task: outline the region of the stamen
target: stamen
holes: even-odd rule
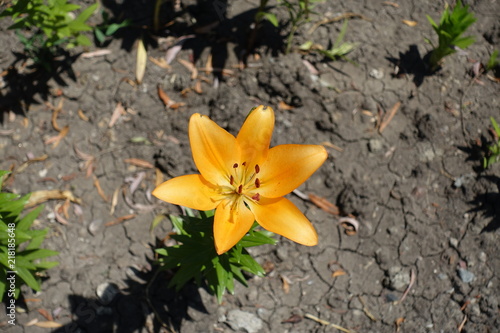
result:
[[[238,167],[238,163],[234,163],[233,166],[233,168],[237,168]]]
[[[241,194],[242,193],[243,185],[239,185],[238,190],[238,194]]]
[[[243,161],[242,166],[246,166],[246,162],[244,162]]]
[[[260,200],[260,195],[261,194],[257,193],[251,197],[253,200],[258,201]]]
[[[255,172],[257,175],[260,171],[260,169],[259,165],[256,164],[255,167]]]
[[[255,187],[258,188],[260,187],[260,182],[259,178],[256,178],[255,181]]]
[[[234,179],[233,175],[230,175],[230,179],[229,182],[230,180],[230,185],[233,185],[234,181]]]

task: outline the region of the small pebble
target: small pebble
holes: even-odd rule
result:
[[[470,283],[474,280],[475,276],[473,273],[463,268],[458,268],[458,274],[461,280],[465,283]]]
[[[99,285],[96,290],[96,293],[100,300],[102,304],[106,305],[110,303],[115,297],[119,292],[119,291],[116,285],[112,283],[106,282]]]
[[[449,243],[452,247],[457,248],[458,246],[458,240],[456,238],[450,237],[449,242]]]
[[[376,79],[382,79],[384,75],[384,72],[381,70],[377,69],[373,69],[369,72],[369,76]]]
[[[479,261],[485,263],[487,260],[487,256],[485,252],[480,252],[478,256]]]
[[[262,329],[263,325],[263,321],[252,313],[243,311],[236,309],[228,311],[227,319],[226,323],[235,331],[239,331],[243,330],[249,333],[257,333]]]

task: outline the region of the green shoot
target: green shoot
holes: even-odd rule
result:
[[[489,152],[488,156],[483,157],[483,168],[486,169],[494,163],[500,161],[500,127],[493,117],[489,117],[492,124],[496,138],[494,139],[498,140],[492,144],[488,147]]]
[[[433,47],[428,60],[431,72],[435,72],[442,64],[443,58],[456,52],[456,48],[465,49],[469,46],[474,43],[475,39],[472,36],[462,37],[462,35],[476,20],[473,13],[468,10],[468,6],[463,6],[460,0],[458,0],[456,5],[451,13],[447,6],[440,19],[439,25],[427,14],[427,18],[438,36],[438,45],[434,46],[430,40],[426,39]]]
[[[18,36],[25,49],[27,56],[35,61],[35,63],[44,65],[46,69],[50,69],[49,63],[51,59],[58,55],[58,51],[63,48],[69,49],[78,46],[88,46],[92,44],[87,36],[82,33],[93,30],[86,22],[98,7],[98,2],[86,8],[77,16],[73,13],[81,7],[78,5],[67,3],[67,0],[16,0],[0,14],[0,18],[5,17],[11,17],[14,23],[8,28],[18,30]],[[28,36],[23,34],[28,32]]]
[[[0,192],[0,301],[6,293],[9,298],[18,298],[20,292],[20,288],[23,283],[27,285],[35,291],[40,291],[40,273],[59,264],[54,261],[43,261],[42,259],[59,254],[58,252],[46,249],[41,249],[40,247],[49,229],[36,230],[31,228],[33,223],[41,211],[43,207],[41,206],[20,217],[29,198],[29,194],[20,198],[17,194]],[[0,190],[1,190],[4,178],[8,175],[9,172],[0,170]],[[11,276],[12,272],[16,273],[15,283],[13,288],[6,277]]]
[[[266,244],[276,244],[275,240],[271,237],[272,233],[264,230],[256,230],[256,222],[251,229],[232,249],[221,255],[217,255],[214,245],[213,234],[213,211],[205,212],[200,212],[200,217],[196,217],[192,211],[188,209],[186,215],[181,217],[170,216],[176,234],[170,237],[179,243],[170,247],[159,248],[155,251],[161,256],[158,261],[162,269],[175,269],[175,273],[168,286],[173,287],[178,291],[188,282],[193,280],[199,285],[206,284],[209,290],[216,296],[219,303],[221,303],[226,290],[233,294],[234,290],[234,279],[246,286],[246,278],[243,272],[247,272],[259,276],[264,276],[265,271],[252,257],[245,248]]]
[[[119,29],[130,26],[132,22],[129,18],[119,23],[110,23],[109,13],[102,9],[101,13],[102,19],[102,23],[94,28],[94,33],[97,40],[102,45],[106,40],[106,38],[111,36],[119,30]]]
[[[495,70],[500,64],[499,57],[499,51],[497,50],[495,50],[491,55],[486,65],[486,71],[490,71]]]
[[[347,59],[346,55],[353,50],[356,46],[356,44],[345,42],[343,40],[347,31],[348,22],[349,21],[345,20],[342,27],[340,32],[333,46],[330,50],[319,50],[317,51],[334,61],[340,58]]]

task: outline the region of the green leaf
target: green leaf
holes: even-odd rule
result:
[[[88,37],[84,35],[80,34],[75,40],[76,40],[76,42],[75,46],[90,46],[92,44]]]
[[[6,285],[6,279],[7,277],[6,272],[4,269],[0,269],[0,303],[3,299],[3,297],[6,290],[7,290]]]
[[[486,68],[488,70],[493,70],[498,64],[497,57],[498,59],[499,51],[497,50],[495,50],[491,55],[487,63]],[[0,182],[0,186],[1,188],[1,184]]]
[[[109,25],[105,32],[106,36],[110,36],[114,34],[116,31],[120,29],[131,25],[132,23],[133,22],[129,19],[126,19],[120,23],[116,23]]]
[[[42,204],[25,215],[17,225],[16,228],[18,230],[25,231],[29,229],[34,221],[39,215],[43,208]]]
[[[17,274],[28,286],[36,291],[40,291],[40,286],[38,282],[32,274],[27,268],[18,266],[16,268]]]
[[[105,41],[106,37],[102,31],[100,29],[96,28],[94,31],[95,36],[98,41],[102,44]]]
[[[30,261],[38,259],[47,258],[45,257],[55,256],[59,254],[59,252],[51,250],[45,249],[38,249],[36,250],[31,250],[25,251],[18,253],[18,255],[23,257],[25,261],[26,260]]]
[[[90,6],[83,10],[80,14],[76,19],[76,21],[82,22],[86,22],[92,15],[98,7],[99,5],[97,2],[96,3]]]
[[[275,15],[271,13],[265,13],[267,12],[263,13],[262,12],[262,16],[270,22],[273,26],[277,28],[279,26],[279,22],[276,16],[277,15]]]
[[[500,127],[493,117],[490,117],[490,120],[495,131],[498,137],[500,137]]]
[[[35,266],[36,266],[38,270],[47,270],[56,266],[59,265],[59,262],[55,261],[41,261],[43,262],[36,263]]]

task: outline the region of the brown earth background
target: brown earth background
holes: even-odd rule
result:
[[[283,53],[283,43],[289,28],[286,10],[271,0],[270,8],[283,25],[278,29],[264,22],[245,68],[238,68],[258,1],[185,1],[177,13],[168,1],[163,8],[166,18],[173,15],[176,23],[157,36],[148,35],[144,29],[123,29],[103,48],[111,51],[108,55],[76,58],[72,66],[76,81],[66,72],[47,80],[27,81],[15,53],[23,50],[7,19],[0,20],[0,71],[19,71],[19,76],[2,76],[1,87],[0,169],[13,169],[15,173],[6,188],[16,194],[55,189],[71,191],[82,203],[69,205],[69,218],[59,213],[64,201],[47,201],[35,227],[51,229],[43,247],[59,251],[60,265],[48,271],[38,294],[23,288],[25,302],[20,301],[15,328],[3,323],[1,329],[9,332],[338,332],[335,328],[306,317],[310,315],[357,332],[497,332],[500,325],[499,301],[500,289],[500,162],[485,171],[481,169],[481,143],[491,141],[489,116],[500,120],[500,84],[483,75],[475,79],[471,70],[474,62],[486,62],[493,50],[500,48],[500,2],[493,0],[464,1],[479,19],[468,31],[477,40],[465,53],[449,56],[440,71],[430,76],[424,73],[421,60],[431,48],[423,38],[436,39],[425,14],[438,20],[445,1],[325,1],[317,4],[311,21],[300,28],[293,45],[310,41],[331,47],[342,27],[342,19],[315,26],[318,21],[351,13],[345,41],[358,44],[347,60],[330,61],[317,54]],[[330,153],[327,162],[298,190],[320,196],[340,209],[340,214],[333,214],[295,195],[288,196],[312,222],[319,232],[319,246],[308,248],[280,238],[278,245],[250,249],[269,272],[265,278],[251,278],[248,289],[238,284],[235,295],[226,295],[221,306],[204,288],[191,284],[178,293],[166,288],[170,272],[155,273],[153,248],[161,244],[172,228],[167,218],[150,232],[151,223],[158,214],[180,214],[180,208],[156,200],[149,195],[158,180],[196,172],[191,156],[187,133],[188,119],[194,112],[205,114],[235,135],[249,110],[260,104],[273,106],[277,115],[272,145],[289,143],[324,144]],[[191,35],[167,70],[149,60],[143,82],[135,85],[136,42],[143,33],[150,58],[163,59],[173,38]],[[122,4],[106,3],[115,17],[131,17],[139,26],[150,24],[152,3],[124,0]],[[69,127],[68,134],[55,146],[46,142],[59,134],[52,122],[54,109],[61,105],[56,121],[60,128]],[[360,222],[358,232],[348,235],[338,221],[348,215]],[[33,323],[47,321],[47,313],[61,328],[42,328]],[[176,104],[167,108],[158,95],[158,86]],[[225,68],[225,73],[205,71],[209,55],[214,68]],[[19,170],[25,161],[45,155],[46,159]],[[395,110],[393,118],[381,132],[379,123]],[[126,159],[140,159],[154,166],[130,164]],[[195,63],[198,76],[180,62]],[[124,111],[109,125],[118,104]],[[416,26],[405,25],[402,20],[416,21]],[[91,1],[76,1],[86,7]],[[90,22],[100,23],[96,14]]]

